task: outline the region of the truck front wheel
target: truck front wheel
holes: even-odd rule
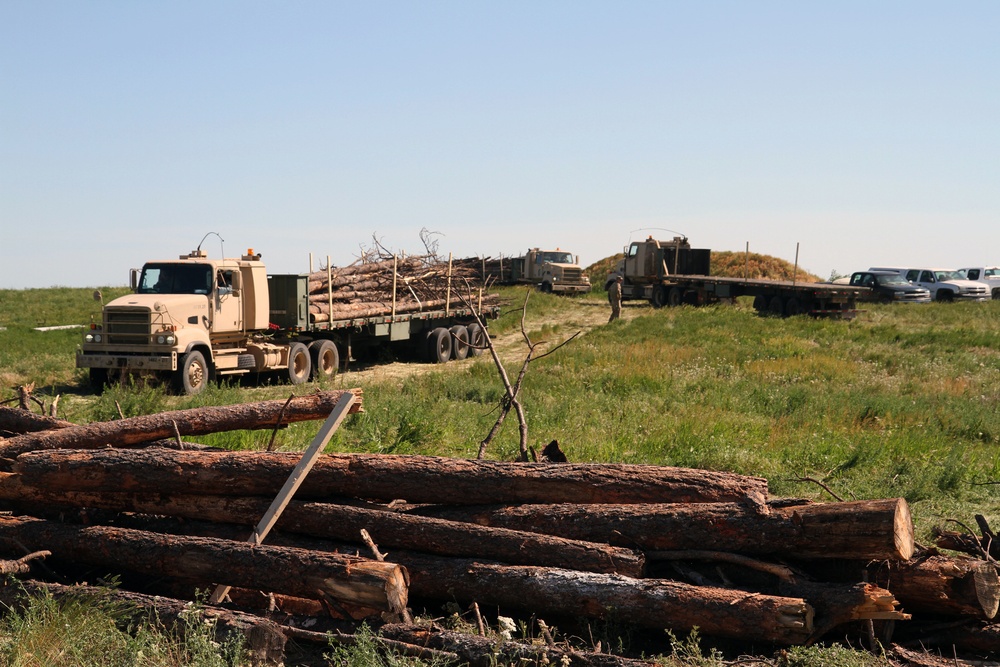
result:
[[[301,343],[295,343],[290,346],[288,356],[288,377],[291,384],[296,385],[305,383],[310,377],[312,366],[309,352],[306,346]]]
[[[954,299],[954,292],[947,290],[939,289],[937,293],[937,300],[941,302],[952,302]]]
[[[102,395],[108,383],[109,377],[108,370],[104,368],[97,368],[91,367],[89,370],[89,381],[92,389],[96,395]]]
[[[193,349],[182,357],[178,370],[174,372],[172,379],[173,387],[176,392],[186,395],[196,395],[203,391],[209,380],[209,367],[202,352]]]

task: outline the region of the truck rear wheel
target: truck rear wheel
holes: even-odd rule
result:
[[[670,307],[677,307],[683,304],[683,290],[678,286],[674,286],[669,291],[667,297],[667,302]]]
[[[197,350],[192,350],[185,354],[181,359],[178,370],[173,373],[172,382],[175,392],[187,395],[195,395],[201,393],[205,388],[210,378],[210,370],[203,353]]]
[[[779,296],[776,295],[770,298],[768,312],[773,316],[780,317],[784,315],[784,300]]]
[[[317,340],[309,343],[309,350],[311,355],[312,367],[312,379],[319,379],[317,378],[329,379],[333,378],[338,371],[339,367],[339,352],[334,342],[327,340]]]
[[[427,342],[427,360],[432,363],[444,363],[450,360],[452,352],[452,341],[449,329],[442,327],[434,328],[428,335]]]
[[[312,366],[309,352],[306,346],[301,343],[295,343],[290,346],[288,356],[288,377],[291,384],[296,385],[305,383],[310,377]]]
[[[462,360],[467,357],[469,350],[469,344],[468,331],[466,327],[461,325],[455,325],[448,330],[451,336],[451,344],[452,346],[451,357],[456,360]]]
[[[479,324],[474,322],[467,326],[469,345],[468,356],[475,357],[480,355],[485,351],[484,348],[486,343],[485,336],[485,332]]]

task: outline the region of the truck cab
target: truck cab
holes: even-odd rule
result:
[[[625,250],[624,257],[619,263],[614,273],[622,275],[626,284],[642,285],[657,282],[670,275],[709,275],[711,254],[709,249],[693,249],[686,238],[678,236],[668,241],[657,240],[650,236],[646,240],[632,242]]]
[[[992,295],[992,299],[996,300],[1000,299],[1000,267],[994,266],[980,266],[978,267],[969,267],[958,269],[958,272],[967,280],[979,282],[985,285]]]
[[[515,280],[534,283],[544,292],[571,293],[589,292],[591,286],[589,277],[583,273],[577,258],[572,253],[558,249],[554,250],[542,250],[533,247],[527,251],[519,265],[515,265]]]

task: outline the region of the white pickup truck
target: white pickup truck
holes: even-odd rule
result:
[[[972,281],[976,281],[986,285],[994,300],[1000,300],[1000,267],[994,266],[969,267],[958,269],[958,272],[966,279]]]
[[[957,271],[948,269],[929,268],[872,267],[869,271],[890,271],[897,272],[913,284],[929,289],[932,300],[945,302],[958,301],[988,301],[992,296],[985,284],[968,280]]]

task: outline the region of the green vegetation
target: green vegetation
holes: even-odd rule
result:
[[[555,353],[531,364],[521,398],[527,413],[531,446],[538,450],[555,438],[572,461],[609,461],[702,467],[767,477],[774,495],[831,499],[818,480],[844,499],[904,496],[911,504],[920,542],[930,542],[931,527],[954,518],[974,526],[973,514],[983,514],[995,528],[1000,519],[1000,336],[1000,303],[870,307],[851,322],[796,317],[791,319],[759,318],[748,304],[655,310],[644,304],[627,302],[622,319],[606,326],[607,305],[600,290],[589,295],[569,298],[531,292],[525,323],[532,341],[560,342],[579,330],[586,333]],[[473,456],[494,420],[503,389],[488,355],[442,366],[383,364],[363,372],[341,374],[324,388],[363,387],[365,412],[348,420],[332,440],[330,450]],[[80,330],[34,332],[36,324],[84,324],[97,309],[88,290],[0,291],[0,382],[0,401],[15,397],[17,385],[35,381],[35,395],[48,401],[60,394],[59,416],[79,423],[177,408],[275,398],[313,391],[316,386],[213,387],[198,397],[172,397],[155,385],[135,384],[92,396],[72,361]],[[520,310],[526,290],[509,287],[507,313],[491,327],[510,373],[516,373],[526,350],[520,338]],[[875,665],[874,659],[833,655],[836,649],[789,651],[787,665]],[[215,435],[204,441],[236,449],[265,447],[272,434],[263,431]],[[517,454],[517,424],[512,414],[487,456],[512,460]],[[304,450],[319,424],[298,424],[277,434],[279,449]]]

